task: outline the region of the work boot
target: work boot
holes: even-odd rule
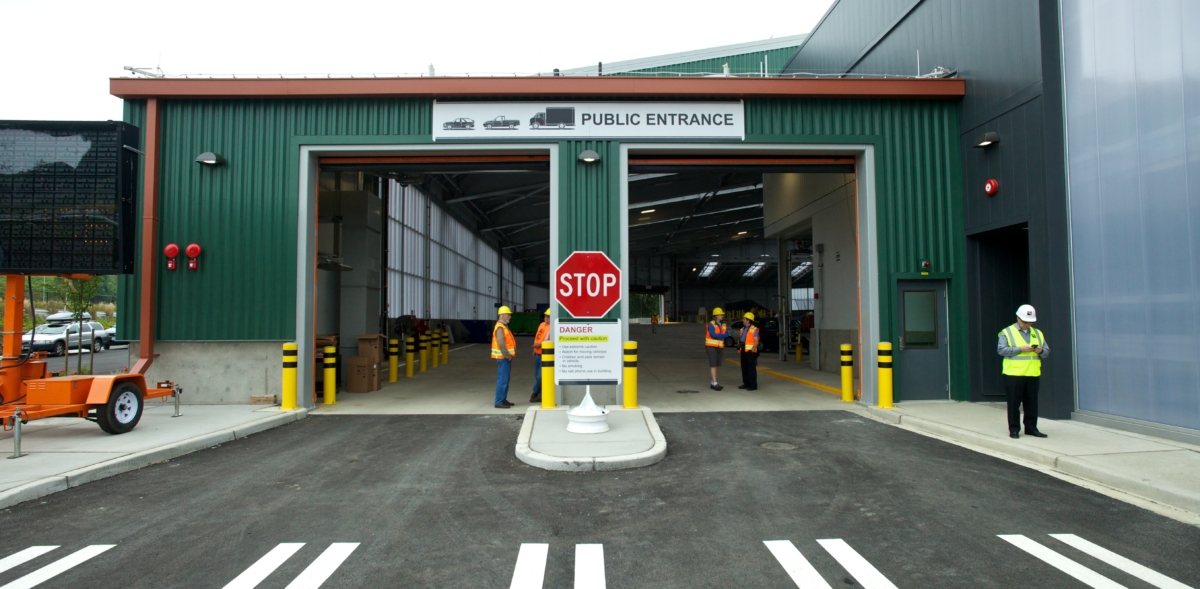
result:
[[[1037,430],[1031,431],[1026,430],[1025,435],[1041,438],[1047,438],[1047,435]]]
[[[501,409],[507,409],[511,407],[513,405],[508,405],[501,403],[503,404],[498,404],[494,405],[494,408]]]
[[[510,401],[506,399],[502,401],[501,405],[505,406],[505,408],[509,408],[515,406],[515,404]]]
[[[541,396],[537,394],[535,394],[531,396],[530,401],[532,403],[541,402]]]
[[[743,384],[738,386],[738,389],[746,389],[748,388],[747,385]]]

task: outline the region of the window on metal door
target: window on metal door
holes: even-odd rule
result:
[[[938,345],[938,331],[936,291],[904,291],[902,299],[903,333],[903,347],[911,349],[936,349]]]

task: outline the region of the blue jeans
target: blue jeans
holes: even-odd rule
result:
[[[495,402],[496,405],[500,404],[507,399],[508,389],[511,372],[512,360],[498,359],[496,360],[498,367]]]
[[[542,359],[540,355],[535,355],[534,365],[535,371],[535,379],[533,387],[533,396],[540,396],[542,392]]]

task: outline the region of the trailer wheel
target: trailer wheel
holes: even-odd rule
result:
[[[143,412],[143,393],[137,385],[129,382],[119,384],[113,389],[105,406],[97,408],[96,416],[98,424],[105,433],[120,434],[131,431],[139,422]]]

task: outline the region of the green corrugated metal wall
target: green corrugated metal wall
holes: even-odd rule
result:
[[[333,99],[329,100],[252,100],[166,101],[163,106],[160,199],[160,245],[197,243],[202,246],[201,272],[165,271],[165,259],[159,262],[157,333],[160,340],[281,340],[293,338],[295,318],[295,264],[297,200],[291,142],[297,136],[430,135],[431,101],[418,99]],[[121,309],[137,309],[136,280],[125,280],[121,292]],[[224,155],[227,165],[212,167],[196,164],[195,157],[206,150]],[[121,312],[120,334],[131,336],[138,330],[136,313]],[[134,103],[126,110],[127,121],[140,125],[144,118],[144,103]]]
[[[796,46],[751,53],[741,54],[649,68],[612,73],[611,75],[648,75],[657,76],[722,74],[724,64],[729,63],[731,74],[757,74],[766,55],[767,73],[778,74],[799,48]]]
[[[603,251],[615,263],[620,264],[620,225],[621,219],[619,166],[613,164],[620,161],[620,143],[613,141],[570,141],[559,143],[559,253],[563,258],[573,251]],[[578,154],[589,149],[601,154],[600,162],[589,164],[580,162],[577,158]],[[606,318],[615,319],[620,317],[618,305]],[[564,312],[560,317],[570,317]]]
[[[955,399],[968,400],[967,326],[964,219],[962,210],[961,175],[958,147],[958,103],[949,101],[881,100],[758,99],[746,101],[747,142],[872,143],[875,149],[878,254],[881,303],[881,341],[889,341],[898,348],[897,318],[898,312],[897,280],[906,279],[948,279],[951,350],[951,392]],[[926,259],[932,263],[928,276],[922,276],[920,262]]]

